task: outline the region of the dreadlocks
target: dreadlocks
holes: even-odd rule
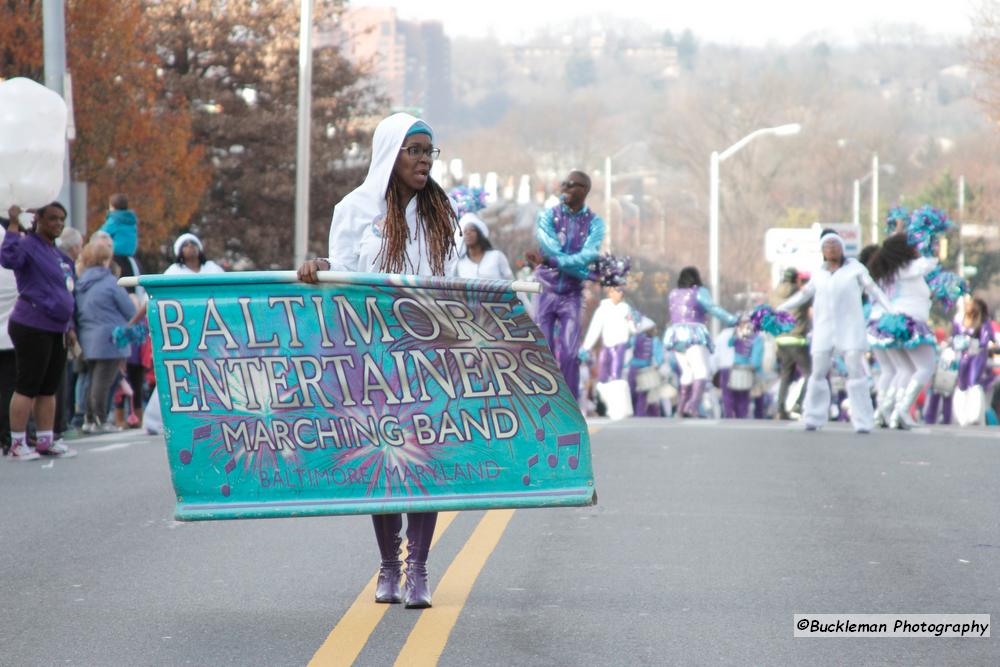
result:
[[[417,192],[417,227],[415,240],[425,236],[432,273],[438,276],[444,275],[446,258],[455,248],[454,236],[457,219],[447,194],[432,178],[428,177],[427,185]],[[407,238],[409,230],[404,211],[408,203],[401,192],[397,176],[393,172],[386,192],[387,214],[382,234],[382,246],[377,257],[382,271],[389,273],[404,273],[407,269],[415,271],[406,253]]]

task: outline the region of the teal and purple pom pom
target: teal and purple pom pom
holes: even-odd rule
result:
[[[487,207],[486,192],[483,188],[462,186],[454,187],[448,194],[454,205],[458,218],[467,213],[475,213]]]
[[[927,257],[937,256],[940,236],[952,227],[952,222],[942,210],[926,205],[912,212],[907,231],[907,239],[910,245],[916,248],[921,255]]]
[[[884,231],[887,236],[897,233],[897,225],[898,221],[902,221],[904,230],[909,226],[911,215],[910,211],[906,207],[898,206],[890,210],[885,221]]]
[[[750,320],[755,332],[763,332],[775,336],[781,335],[789,332],[795,327],[796,321],[793,314],[781,311],[775,311],[772,307],[763,304],[756,307],[750,315]]]
[[[950,310],[961,296],[969,293],[968,283],[955,273],[942,270],[938,267],[926,278],[933,299],[940,302],[946,309]]]
[[[122,348],[130,344],[141,344],[149,332],[145,324],[141,323],[130,326],[119,326],[115,327],[112,333],[112,339],[117,347]]]
[[[901,343],[907,341],[912,337],[914,330],[914,321],[906,315],[895,313],[881,315],[876,326],[878,332]]]

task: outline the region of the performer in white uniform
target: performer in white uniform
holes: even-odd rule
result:
[[[869,261],[870,274],[888,294],[897,314],[907,316],[906,326],[897,326],[897,332],[889,335],[883,327],[868,328],[877,342],[890,338],[883,352],[892,371],[892,384],[884,387],[880,395],[875,418],[893,428],[907,429],[915,425],[908,412],[919,394],[933,376],[936,362],[936,340],[928,324],[931,305],[931,293],[926,278],[938,265],[937,258],[920,256],[917,250],[910,245],[905,234],[896,234],[887,238],[880,249]]]
[[[430,169],[439,152],[433,145],[433,132],[425,122],[405,113],[397,113],[380,122],[374,133],[371,165],[364,183],[345,197],[334,209],[329,240],[329,259],[308,260],[297,273],[303,282],[316,283],[318,270],[335,270],[440,276],[453,275],[457,254],[455,243],[456,214],[446,193],[430,176]],[[401,540],[402,518],[400,514],[372,515],[381,561],[375,597],[378,603],[397,603],[404,601],[407,608],[424,608],[432,606],[426,564],[437,516],[436,512],[407,513],[406,533],[408,544],[405,591],[400,591],[401,563],[399,559]]]
[[[821,246],[824,263],[813,275],[809,283],[793,297],[779,306],[779,310],[791,310],[805,303],[809,298],[813,298],[813,336],[811,346],[812,367],[804,402],[804,420],[807,430],[816,430],[828,420],[830,405],[830,389],[827,377],[831,367],[835,350],[842,353],[848,370],[847,388],[852,424],[858,433],[867,433],[873,428],[873,412],[863,360],[868,345],[865,319],[862,306],[862,292],[866,292],[888,311],[893,309],[886,296],[871,278],[865,266],[856,260],[844,256],[844,241],[833,231],[825,230],[821,237]]]
[[[620,287],[608,287],[608,298],[602,300],[593,315],[581,348],[581,357],[585,357],[600,338],[602,346],[598,362],[598,382],[624,379],[625,354],[629,347],[629,338],[637,332],[636,324],[632,316],[632,309],[624,300],[624,290]]]

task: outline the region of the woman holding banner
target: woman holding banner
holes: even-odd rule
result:
[[[335,206],[329,237],[329,257],[306,261],[298,270],[300,281],[317,284],[319,271],[328,270],[436,276],[453,275],[457,254],[455,246],[456,215],[447,194],[430,176],[431,165],[441,151],[433,146],[433,132],[425,122],[406,113],[397,113],[382,120],[374,132],[371,163],[365,181]],[[400,556],[402,518],[400,514],[372,515],[374,529],[381,556],[381,563],[375,597],[378,603],[404,603],[407,608],[426,608],[432,606],[427,577],[426,563],[437,519],[437,512],[407,513],[407,548],[405,592],[400,592],[401,565]]]

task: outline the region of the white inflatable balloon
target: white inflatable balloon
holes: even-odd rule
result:
[[[0,83],[0,216],[5,216],[10,206],[16,205],[24,209],[40,207],[56,199],[63,184],[63,165],[66,147],[67,110],[64,100],[55,92],[27,78],[13,78]]]

